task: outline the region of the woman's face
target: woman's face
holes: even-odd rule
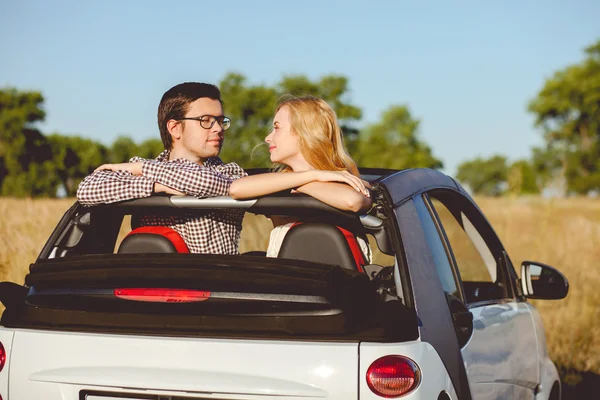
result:
[[[284,106],[275,114],[273,125],[273,129],[269,135],[264,140],[269,144],[270,158],[272,162],[285,164],[293,168],[294,161],[303,158],[300,152],[297,137],[291,130],[290,115],[288,107]]]

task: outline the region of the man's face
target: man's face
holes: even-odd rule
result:
[[[218,121],[215,121],[211,128],[204,128],[199,120],[185,120],[180,123],[179,130],[180,137],[177,141],[174,136],[173,147],[173,152],[191,161],[204,163],[210,157],[218,156],[222,146],[224,138],[224,131]],[[189,105],[185,118],[197,118],[205,116],[205,121],[215,120],[210,117],[223,117],[223,109],[220,101],[204,97],[196,100]],[[204,125],[207,126],[206,121]]]

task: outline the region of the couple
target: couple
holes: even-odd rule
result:
[[[271,133],[265,139],[269,146],[271,161],[277,165],[276,172],[250,176],[236,163],[225,164],[218,158],[224,139],[224,134],[232,122],[224,114],[219,88],[211,84],[187,82],[174,86],[163,95],[158,108],[158,125],[165,150],[153,161],[134,156],[128,163],[102,165],[82,181],[77,192],[78,202],[88,206],[150,196],[154,193],[194,196],[200,198],[231,195],[235,199],[246,199],[290,189],[309,195],[339,209],[360,212],[370,209],[372,202],[365,182],[360,179],[356,165],[344,148],[342,134],[334,112],[324,100],[312,97],[289,98],[281,102],[277,108]],[[191,253],[239,254],[239,242],[244,210],[215,210],[201,216],[145,216],[139,221],[141,226],[167,226],[179,233],[186,243]],[[277,256],[275,235],[285,235],[286,221],[273,218],[274,227],[267,255]],[[360,243],[364,250],[367,243],[361,239]]]

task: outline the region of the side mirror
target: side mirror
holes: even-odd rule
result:
[[[521,268],[521,282],[523,293],[527,298],[536,299],[561,299],[567,296],[569,285],[567,278],[560,272],[556,269],[550,266],[540,263],[529,261],[523,261]]]

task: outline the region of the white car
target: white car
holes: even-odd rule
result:
[[[301,194],[280,194],[239,202],[227,197],[206,199],[159,196],[88,208],[76,203],[63,217],[28,273],[24,286],[6,282],[0,285],[0,299],[6,307],[0,326],[0,394],[4,400],[143,400],[184,400],[417,399],[561,399],[560,379],[548,356],[541,319],[527,298],[563,299],[568,293],[568,282],[556,269],[540,263],[524,262],[519,280],[505,249],[481,211],[456,181],[438,171],[423,169],[400,171],[362,169],[364,178],[372,181],[375,207],[365,216],[339,211]],[[120,244],[116,242],[126,216],[159,213],[201,213],[214,208],[239,208],[258,215],[290,215],[302,221],[287,232],[278,258],[268,258],[259,250],[236,256],[180,253],[181,239],[166,233],[170,228],[133,230]],[[367,235],[376,258],[370,264],[355,237]]]

